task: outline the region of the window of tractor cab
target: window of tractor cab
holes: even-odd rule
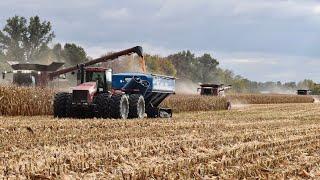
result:
[[[94,82],[98,81],[98,87],[104,88],[103,87],[103,86],[105,78],[105,72],[86,72],[86,82]]]

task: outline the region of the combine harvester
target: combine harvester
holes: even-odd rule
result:
[[[21,63],[13,61],[8,61],[7,63],[11,66],[12,70],[2,72],[2,79],[5,79],[6,75],[11,74],[13,78],[12,83],[18,86],[22,86],[41,87],[47,87],[48,85],[48,74],[56,71],[64,65],[64,63],[58,62],[53,62],[49,65],[38,64],[28,63]]]
[[[105,56],[76,66],[49,73],[47,78],[50,80],[61,75],[72,72],[77,72],[77,86],[72,89],[72,93],[62,92],[55,94],[53,108],[54,113],[54,117],[61,118],[91,118],[95,117],[100,118],[112,118],[116,119],[139,118],[143,118],[146,113],[148,118],[165,117],[172,117],[172,109],[158,108],[161,102],[170,95],[175,93],[175,78],[173,77],[141,73],[128,73],[112,74],[112,70],[101,67],[91,66],[103,62],[111,61],[121,56],[128,55],[135,53],[143,59],[143,52],[142,47],[138,46],[132,48]]]
[[[223,84],[217,85],[219,84],[200,84],[200,88],[198,88],[198,91],[200,91],[200,95],[209,96],[216,96],[225,97],[225,91],[231,89],[232,86],[230,85],[226,86]]]
[[[200,88],[197,89],[197,91],[200,91],[200,95],[203,96],[210,96],[225,97],[225,91],[228,90],[232,88],[232,85],[225,86],[224,84],[200,84]],[[228,101],[227,104],[227,109],[231,111],[232,105],[231,101]]]

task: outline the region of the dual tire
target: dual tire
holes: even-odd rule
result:
[[[144,97],[138,94],[133,94],[129,96],[129,118],[137,118],[141,119],[144,118],[145,112],[145,102]]]
[[[145,102],[143,96],[137,94],[133,94],[128,97],[127,95],[119,94],[112,95],[105,93],[99,95],[95,98],[94,103],[96,104],[95,115],[97,118],[101,118],[105,119],[110,118],[118,119],[137,118],[144,118],[145,110]],[[71,109],[72,95],[71,93],[61,93],[55,94],[53,108],[54,106],[54,117],[60,118],[75,117],[79,116],[81,112],[77,112]]]
[[[119,119],[136,118],[143,118],[145,113],[145,102],[143,96],[135,94],[129,96],[120,94],[116,94],[111,96],[108,94],[101,94],[97,96],[95,100],[97,117],[106,119],[107,118]]]
[[[70,116],[71,112],[71,101],[72,95],[70,93],[60,92],[62,93],[57,93],[54,98],[53,109],[54,117],[61,118],[65,118]]]

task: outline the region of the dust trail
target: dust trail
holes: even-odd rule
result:
[[[176,80],[176,93],[179,94],[188,94],[192,95],[199,94],[197,90],[199,87],[199,85],[189,80],[178,80],[180,79]]]
[[[232,99],[234,100],[229,100],[231,103],[231,110],[235,109],[235,110],[248,108],[250,105],[246,102],[242,100],[243,101],[241,101],[237,99]]]
[[[320,103],[320,96],[318,95],[312,95],[313,99],[314,99],[314,103]]]
[[[289,94],[293,95],[296,94],[296,90],[288,88],[283,88],[276,87],[272,88],[267,88],[261,91],[260,92],[260,93],[265,94]]]

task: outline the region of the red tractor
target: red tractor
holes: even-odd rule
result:
[[[118,52],[77,66],[55,72],[49,75],[52,77],[76,70],[77,72],[78,85],[72,89],[72,93],[62,92],[55,95],[54,102],[54,116],[60,118],[70,117],[75,118],[90,118],[94,117],[101,118],[112,118],[116,119],[137,118],[143,118],[145,113],[150,117],[171,117],[172,113],[171,109],[158,108],[159,105],[165,98],[174,93],[175,83],[175,79],[172,77],[138,73],[128,73],[112,74],[112,70],[101,67],[89,67],[90,65],[115,59],[120,56],[135,53],[143,58],[141,46],[138,46],[133,48]]]

